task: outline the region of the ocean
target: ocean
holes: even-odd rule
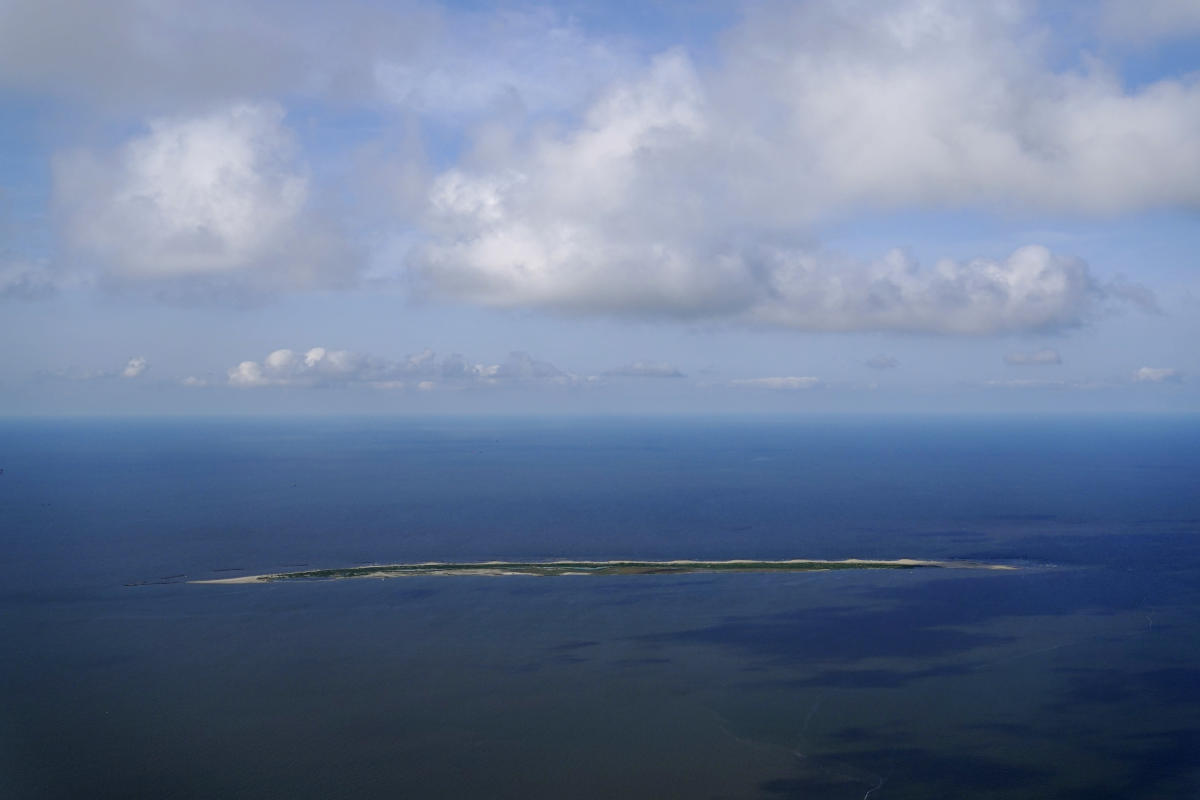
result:
[[[1194,416],[978,417],[830,417],[13,420],[0,425],[0,798],[870,798],[1174,798],[1200,795],[1200,419]],[[982,561],[1016,567],[1005,571],[938,569],[616,576],[441,576],[219,585],[190,580],[369,563],[556,559],[917,559]]]

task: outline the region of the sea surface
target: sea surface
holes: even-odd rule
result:
[[[310,419],[8,420],[0,428],[0,798],[870,798],[1179,798],[1200,796],[1200,417],[1054,418]],[[980,559],[1020,567],[1012,571],[936,570],[546,577],[447,576],[214,586],[186,581],[297,569],[432,560],[843,558]]]

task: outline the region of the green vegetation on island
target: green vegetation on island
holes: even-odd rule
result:
[[[745,572],[792,572],[861,569],[972,568],[1007,569],[1011,567],[973,562],[944,562],[907,559],[889,560],[739,560],[717,561],[687,560],[655,561],[547,561],[435,562],[403,564],[369,565],[245,576],[195,582],[204,583],[235,583],[356,578],[377,578],[438,575],[483,576],[517,575],[540,576],[589,575],[593,576]]]

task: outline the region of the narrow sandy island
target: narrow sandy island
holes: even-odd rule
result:
[[[967,561],[938,561],[907,559],[885,560],[846,559],[839,560],[796,559],[776,561],[748,560],[711,561],[693,560],[651,561],[573,561],[519,562],[500,561],[480,562],[433,562],[406,564],[385,564],[264,574],[191,581],[195,583],[216,584],[237,584],[294,580],[321,580],[355,578],[383,578],[440,575],[511,576],[624,575],[751,572],[823,571],[850,569],[898,569],[937,568],[1011,570],[1014,566]]]

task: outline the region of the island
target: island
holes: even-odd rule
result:
[[[882,560],[847,559],[841,560],[794,559],[790,560],[730,560],[718,561],[696,560],[645,561],[639,560],[593,561],[558,560],[544,561],[431,562],[402,564],[377,564],[252,575],[191,581],[192,583],[223,584],[264,583],[291,580],[323,580],[357,578],[386,578],[424,576],[554,576],[587,575],[594,576],[717,573],[803,572],[858,569],[893,569],[904,570],[924,568],[1016,569],[1011,565],[966,561],[939,561],[908,559]]]

